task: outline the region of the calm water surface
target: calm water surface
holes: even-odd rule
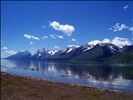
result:
[[[56,81],[68,83],[75,83],[80,84],[97,87],[103,88],[111,90],[121,91],[124,92],[133,93],[133,64],[92,64],[75,62],[73,63],[67,62],[49,61],[27,60],[11,60],[1,59],[1,69],[2,71],[25,76],[30,76],[34,77],[39,78]]]

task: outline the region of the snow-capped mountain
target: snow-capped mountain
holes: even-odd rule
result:
[[[79,48],[81,48],[83,52],[85,52],[89,50],[95,46],[94,44],[90,44],[88,43],[83,45]]]
[[[77,48],[79,47],[77,46],[75,46],[71,45],[73,46],[68,46],[65,48],[63,48],[58,51],[52,56],[51,55],[50,59],[63,59],[68,58],[70,52],[71,52]]]
[[[67,46],[67,47],[62,49],[57,52],[58,53],[68,53],[75,49],[76,48],[78,47],[72,46]]]
[[[30,59],[31,57],[31,53],[30,52],[26,50],[27,51],[20,51],[15,54],[8,57],[6,58],[11,59]]]
[[[88,43],[86,44],[81,46],[83,51],[84,52],[85,52],[91,49],[95,46],[98,45],[102,47],[106,47],[105,46],[111,50],[116,51],[121,51],[122,49],[122,48],[113,44],[109,43],[100,43],[92,44]]]
[[[88,44],[81,45],[80,47],[74,46],[68,46],[65,48],[61,49],[58,51],[53,50],[49,50],[45,48],[41,49],[37,51],[32,54],[28,51],[26,51],[20,52],[20,51],[14,55],[7,57],[9,59],[43,59],[60,60],[58,59],[63,60],[77,60],[79,61],[84,60],[82,61],[86,60],[89,61],[91,60],[96,61],[100,61],[107,58],[107,59],[113,56],[114,57],[116,56],[114,55],[119,55],[117,56],[115,57],[117,58],[121,57],[120,55],[123,55],[125,58],[125,54],[127,57],[132,56],[130,57],[131,59],[133,55],[132,55],[133,49],[133,45],[120,47],[110,43],[102,43],[92,44],[86,43]],[[124,54],[124,55],[122,54],[123,52]],[[116,58],[112,58],[114,59]],[[129,53],[126,53],[127,52]]]
[[[45,59],[55,54],[57,52],[54,50],[49,50],[45,48],[44,48],[42,49],[41,49],[37,51],[32,55],[32,59]]]
[[[105,57],[109,56],[113,56],[112,55],[117,53],[121,51],[121,49],[115,45],[114,44],[106,43],[100,43],[93,45],[95,44],[91,44],[87,43],[87,44],[82,45],[79,47],[72,47],[74,46],[70,47],[67,47],[60,50],[56,53],[54,54],[56,55],[51,56],[51,59],[74,59],[78,57],[79,56],[83,56],[79,58],[82,58],[84,56],[86,59],[88,55],[89,56],[93,56],[89,58],[93,58],[93,57],[97,52],[97,56],[95,57],[100,57],[105,56],[103,57],[107,56]]]
[[[102,47],[106,47],[107,48],[113,53],[121,52],[122,51],[122,47],[121,49],[120,47],[110,43],[98,43],[100,44],[96,44]]]
[[[76,49],[77,50],[71,51],[73,52],[70,58],[72,59],[70,60],[79,61],[87,61],[98,62],[102,62],[109,58],[112,59],[112,58],[109,57],[111,57],[118,54],[126,51],[128,49],[123,50],[123,48],[119,48],[119,47],[113,44],[107,43],[98,43],[94,45],[87,44],[83,45]],[[125,55],[133,56],[133,55],[129,55],[131,54],[130,52],[127,54]],[[132,45],[129,50],[133,50],[131,47],[133,47]],[[129,57],[132,58],[133,58],[133,57]],[[129,49],[129,46],[128,47]]]
[[[55,55],[51,56],[51,59],[66,59],[71,60],[69,59],[76,60],[87,60],[94,59],[92,60],[97,59],[102,59],[108,57],[110,57],[124,51],[123,48],[121,48],[113,44],[109,43],[98,43],[94,45],[92,44],[87,43],[87,44],[81,46],[77,48],[72,49],[68,48],[65,48],[58,51]],[[69,52],[67,51],[72,50]]]

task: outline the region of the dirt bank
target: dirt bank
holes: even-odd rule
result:
[[[133,94],[124,93],[120,92],[111,91],[92,87],[84,86],[73,84],[68,84],[56,82],[49,81],[35,78],[18,76],[19,75],[14,75],[7,73],[1,72],[1,100],[133,100]]]

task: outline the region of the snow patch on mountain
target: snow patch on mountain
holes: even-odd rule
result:
[[[86,44],[81,46],[81,47],[83,51],[84,52],[85,52],[91,49],[96,45],[88,43]]]
[[[60,50],[59,52],[62,53],[68,53],[75,49],[79,47],[80,46],[68,45],[67,47]]]

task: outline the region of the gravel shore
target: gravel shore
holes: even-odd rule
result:
[[[75,84],[71,84],[56,82],[40,79],[29,77],[25,77],[11,74],[3,72],[1,72],[1,100],[133,100],[133,94],[120,92],[111,91],[97,88],[86,86]]]

